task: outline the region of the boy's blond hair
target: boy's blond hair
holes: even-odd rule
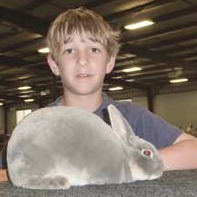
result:
[[[57,17],[52,23],[48,31],[47,39],[47,43],[50,50],[50,53],[54,59],[56,59],[60,46],[62,42],[65,42],[72,38],[72,36],[76,34],[74,33],[78,33],[80,34],[84,33],[88,34],[93,41],[96,41],[104,45],[108,54],[109,57],[113,56],[117,54],[119,50],[119,32],[112,29],[112,27],[98,14],[90,10],[83,7],[80,7],[75,9],[70,9],[64,12]]]

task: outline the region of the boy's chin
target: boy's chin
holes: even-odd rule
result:
[[[100,89],[90,89],[80,88],[78,89],[77,89],[73,92],[77,95],[82,96],[89,96],[97,93],[101,93],[102,91],[102,89],[98,88]]]
[[[75,93],[77,93],[77,95],[85,96],[89,96],[95,94],[97,92],[99,93],[101,91],[79,91]]]

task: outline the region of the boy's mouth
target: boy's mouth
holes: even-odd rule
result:
[[[87,78],[91,76],[90,74],[77,74],[76,77],[79,78]]]

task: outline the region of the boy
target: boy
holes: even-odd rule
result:
[[[182,132],[177,128],[170,125],[160,118],[140,107],[133,104],[115,102],[102,92],[102,88],[105,75],[111,72],[115,64],[115,60],[119,49],[119,43],[118,45],[119,36],[118,32],[114,31],[106,21],[99,15],[87,9],[80,7],[80,8],[69,10],[59,15],[52,24],[49,30],[47,39],[50,50],[50,53],[48,57],[48,63],[53,73],[61,78],[63,87],[63,96],[50,105],[62,105],[79,107],[95,113],[104,119],[104,111],[109,104],[112,103],[117,107],[129,122],[137,135],[151,142],[158,148],[163,160],[165,166],[165,170],[190,169],[197,168],[197,156],[196,152],[197,146],[197,139],[194,137]]]
[[[102,93],[102,88],[105,75],[111,72],[114,67],[116,58],[119,48],[118,39],[119,41],[119,33],[113,30],[107,22],[99,15],[87,9],[80,7],[80,8],[68,10],[65,12],[59,15],[51,25],[48,32],[47,40],[50,50],[47,60],[52,71],[56,76],[60,76],[63,87],[63,96],[59,98],[50,106],[61,105],[78,107],[92,112],[104,119],[104,111],[110,103],[114,104],[122,113],[131,125],[135,133],[139,136],[154,144],[158,148],[164,162],[165,170],[192,169],[197,168],[197,156],[196,152],[197,148],[197,139],[194,137],[184,133],[174,126],[170,125],[160,118],[145,109],[130,103],[116,102],[108,97],[106,94]]]

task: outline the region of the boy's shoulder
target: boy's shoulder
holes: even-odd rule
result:
[[[133,101],[119,101],[111,100],[110,104],[112,104],[116,107],[117,107],[120,112],[124,115],[126,114],[129,115],[134,114],[136,116],[139,112],[140,114],[143,113],[149,113],[148,109],[145,108],[145,107],[132,102]]]
[[[105,94],[103,94],[103,102],[101,106],[95,111],[95,114],[99,115],[101,118],[105,119],[105,114],[107,110],[107,107],[111,104],[113,104],[121,113],[127,120],[131,125],[135,124],[143,117],[147,117],[152,116],[152,114],[149,110],[144,107],[132,102],[133,101],[118,101],[113,99],[109,97]]]

